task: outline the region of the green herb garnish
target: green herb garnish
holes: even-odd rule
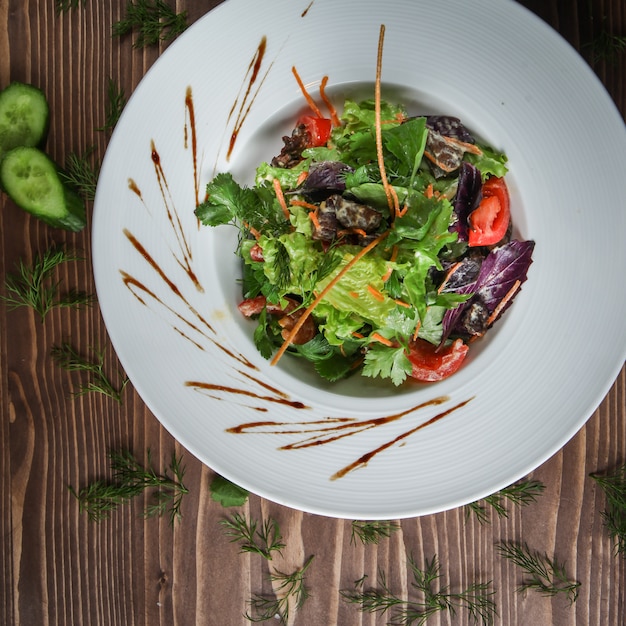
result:
[[[187,28],[187,15],[186,11],[177,14],[173,8],[163,0],[128,0],[125,18],[115,23],[112,29],[113,36],[122,36],[136,30],[138,35],[133,47],[140,48],[157,44],[161,41],[168,41],[173,39]]]
[[[72,487],[68,488],[80,503],[80,511],[88,514],[90,520],[98,522],[108,518],[111,512],[123,504],[138,496],[148,489],[155,489],[153,496],[154,501],[145,508],[144,513],[145,517],[161,516],[169,510],[170,524],[181,517],[180,507],[183,496],[189,492],[183,483],[185,469],[181,464],[182,458],[173,454],[169,468],[172,473],[171,477],[166,470],[163,474],[158,474],[152,466],[150,450],[148,449],[148,466],[145,467],[128,451],[110,453],[111,468],[114,472],[113,481],[96,481],[76,492]]]
[[[580,582],[573,581],[568,578],[564,565],[559,563],[554,559],[549,558],[545,553],[541,553],[531,550],[526,543],[502,542],[497,546],[500,555],[516,564],[526,573],[527,577],[516,590],[520,592],[530,589],[534,589],[546,596],[554,596],[560,593],[565,594],[571,604],[577,600]]]
[[[65,370],[85,372],[89,374],[91,378],[88,382],[82,385],[74,395],[79,396],[92,392],[98,392],[110,397],[120,403],[122,402],[122,393],[129,380],[120,374],[121,382],[116,387],[104,372],[104,360],[105,350],[92,350],[95,356],[95,360],[90,360],[80,354],[69,343],[65,342],[58,346],[53,346],[51,353],[52,358]]]
[[[68,155],[65,162],[65,169],[59,173],[61,180],[72,187],[87,200],[94,201],[99,173],[99,166],[94,165],[92,157],[96,147],[91,146],[83,155],[79,155],[73,152]]]
[[[235,484],[219,475],[216,475],[210,485],[211,498],[215,501],[220,503],[224,507],[232,507],[241,506],[245,504],[249,496],[249,492],[243,488]]]
[[[109,78],[107,91],[108,101],[105,112],[105,122],[102,126],[95,129],[102,132],[111,132],[117,123],[126,104],[126,98],[124,92],[113,79]]]
[[[241,542],[240,552],[246,552],[258,554],[271,561],[273,552],[280,552],[285,546],[282,540],[278,524],[274,519],[267,519],[261,525],[255,520],[248,520],[245,515],[237,513],[230,518],[219,521],[225,527],[225,534],[232,537],[231,542]]]
[[[350,603],[357,604],[362,612],[372,613],[376,612],[383,613],[390,611],[391,617],[389,624],[408,626],[422,626],[432,616],[442,611],[446,611],[453,617],[459,607],[465,609],[474,622],[480,621],[484,624],[492,624],[496,611],[496,606],[492,598],[495,592],[489,590],[491,583],[474,583],[461,592],[451,592],[449,586],[440,586],[436,585],[440,577],[440,566],[435,555],[431,560],[427,561],[424,569],[419,568],[413,558],[409,557],[408,562],[413,578],[411,585],[418,595],[418,599],[404,599],[393,593],[388,584],[384,572],[380,570],[378,576],[378,589],[363,590],[365,577],[355,582],[355,591],[341,591],[344,599]]]
[[[611,472],[602,474],[598,473],[593,473],[589,476],[598,483],[605,493],[607,505],[605,509],[602,513],[602,518],[611,538],[615,541],[615,551],[619,554],[626,555],[626,464],[618,467]]]
[[[25,305],[35,310],[43,321],[50,310],[56,307],[66,307],[78,309],[91,305],[93,300],[93,296],[73,289],[63,294],[59,293],[60,281],[54,281],[52,277],[55,269],[65,263],[84,259],[79,256],[60,247],[54,247],[47,250],[41,255],[37,255],[29,266],[20,259],[17,269],[17,273],[7,275],[5,281],[6,295],[0,295],[0,299],[4,300],[11,310]]]
[[[259,595],[254,595],[250,601],[252,613],[248,612],[244,616],[251,622],[261,622],[273,619],[279,619],[282,624],[288,624],[291,606],[299,610],[310,595],[305,585],[305,573],[314,557],[310,556],[303,566],[291,573],[285,573],[276,571],[270,575],[270,580],[275,583],[276,597],[270,598]]]
[[[473,513],[481,524],[488,521],[488,515],[486,505],[492,508],[499,517],[504,518],[508,517],[508,512],[504,504],[505,500],[519,506],[525,506],[536,501],[537,497],[543,493],[545,485],[539,481],[533,480],[525,480],[509,486],[481,500],[476,501],[466,505],[466,513],[468,517]]]
[[[56,0],[56,10],[58,14],[64,13],[76,8],[80,6],[86,6],[86,0]]]
[[[370,521],[354,520],[352,523],[351,543],[355,544],[358,539],[364,544],[378,544],[382,538],[388,538],[396,531],[400,529],[400,525],[392,521]]]

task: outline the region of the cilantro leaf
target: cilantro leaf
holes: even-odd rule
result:
[[[412,365],[406,354],[405,348],[401,346],[397,348],[385,346],[384,344],[372,343],[366,353],[362,373],[364,376],[373,377],[390,378],[395,386],[400,385],[412,371]]]

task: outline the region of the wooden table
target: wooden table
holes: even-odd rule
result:
[[[600,514],[606,504],[604,494],[587,474],[613,468],[626,461],[626,374],[624,370],[585,427],[557,454],[529,477],[545,484],[545,493],[525,508],[509,505],[506,519],[491,513],[484,525],[461,509],[401,522],[399,530],[375,545],[352,540],[352,523],[294,511],[254,496],[239,510],[251,519],[278,520],[286,548],[270,562],[257,554],[239,553],[239,544],[230,542],[220,523],[229,513],[208,494],[213,472],[180,447],[151,414],[129,384],[120,404],[101,394],[71,395],[84,380],[81,372],[69,372],[52,363],[51,347],[68,340],[82,352],[109,342],[97,305],[85,310],[55,309],[42,322],[28,309],[9,310],[3,303],[0,307],[0,436],[1,552],[0,624],[45,625],[139,626],[170,625],[237,626],[249,623],[244,615],[254,594],[272,595],[271,571],[291,572],[314,556],[305,578],[310,597],[288,622],[300,626],[346,626],[384,624],[390,616],[362,613],[339,595],[366,574],[372,585],[380,568],[397,594],[406,594],[412,580],[406,566],[406,554],[413,554],[419,566],[437,554],[443,583],[458,591],[477,579],[492,580],[498,614],[494,623],[511,626],[622,626],[626,621],[626,559],[616,555]],[[111,38],[111,25],[124,17],[126,3],[120,0],[98,0],[57,15],[54,0],[0,0],[0,87],[13,80],[35,83],[47,94],[53,112],[47,150],[61,164],[70,153],[84,154],[93,147],[94,159],[104,155],[108,134],[94,130],[104,124],[109,77],[129,95],[167,44],[143,49],[132,48],[132,37]],[[143,519],[143,498],[122,507],[103,523],[90,522],[68,490],[109,473],[108,449],[129,448],[145,463],[148,447],[159,470],[164,469],[173,452],[183,455],[189,492],[183,499],[181,521],[171,525],[166,517]],[[592,42],[607,34],[626,36],[626,0],[557,1],[527,0],[522,2],[560,32],[593,66],[622,113],[626,114],[626,52],[615,52],[610,59],[594,59]],[[85,260],[64,264],[57,274],[63,285],[94,293],[88,228],[77,235],[53,230],[26,215],[2,196],[0,200],[0,285],[19,259],[27,261],[56,243],[84,251]],[[496,554],[495,542],[521,539],[565,563],[568,575],[581,583],[579,599],[571,606],[563,594],[548,598],[534,591],[515,593],[523,572]],[[176,11],[187,10],[189,24],[219,3],[214,0],[176,1]],[[472,624],[463,609],[454,617],[437,613],[428,624]],[[104,371],[113,374],[119,365],[111,348],[104,353]]]

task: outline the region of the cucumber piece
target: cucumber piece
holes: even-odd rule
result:
[[[47,100],[43,92],[33,85],[17,82],[12,82],[0,92],[0,161],[9,150],[19,146],[41,147],[46,139],[49,123],[49,108]]]
[[[59,176],[58,166],[44,152],[34,147],[17,147],[7,152],[0,164],[0,183],[9,197],[21,208],[45,222],[51,226],[77,232],[83,229],[86,224],[85,206],[80,196],[65,184]]]

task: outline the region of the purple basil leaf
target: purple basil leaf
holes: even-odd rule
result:
[[[532,255],[535,245],[535,241],[523,241],[513,240],[502,246],[492,249],[483,262],[476,283],[476,291],[473,297],[481,299],[486,306],[490,314],[494,312],[502,300],[506,296],[517,281],[524,282],[527,277],[527,272],[532,262]],[[500,315],[509,307],[513,299],[512,297],[500,311]],[[520,293],[518,289],[514,296]]]
[[[300,189],[303,193],[326,190],[331,191],[342,191],[346,189],[345,180],[345,175],[354,171],[351,167],[344,163],[337,161],[324,161],[312,163],[307,176]]]
[[[456,220],[450,228],[451,232],[457,232],[459,241],[467,241],[469,228],[469,216],[476,208],[479,204],[481,199],[482,180],[480,171],[473,165],[467,162],[463,161],[459,169],[458,186],[453,205]]]

